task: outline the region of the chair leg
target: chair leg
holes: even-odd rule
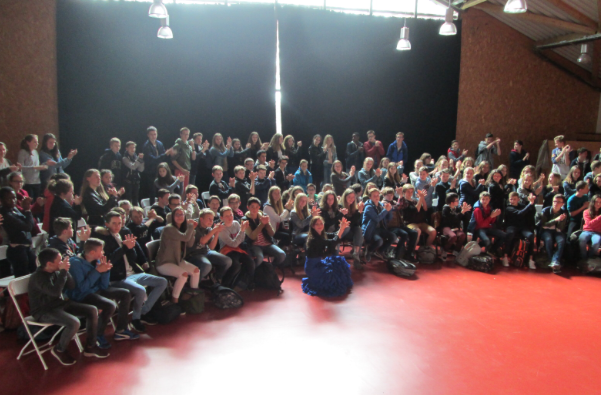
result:
[[[44,327],[37,332],[36,332],[35,336],[32,334],[27,323],[24,323],[27,332],[30,338],[30,339],[27,344],[23,347],[17,358],[18,361],[20,359],[22,355],[26,355],[30,353],[24,353],[25,350],[29,345],[31,342],[44,368],[44,370],[48,370],[48,368],[46,363],[40,350],[36,342],[35,341],[35,337],[45,330],[45,329],[49,327]]]

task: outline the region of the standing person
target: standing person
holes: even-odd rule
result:
[[[280,158],[284,155],[283,149],[283,142],[284,138],[283,138],[282,134],[277,133],[272,136],[272,138],[270,141],[269,146],[266,151],[267,157],[268,162],[274,161],[276,164]]]
[[[216,166],[220,166],[223,168],[224,174],[228,174],[228,162],[227,157],[234,157],[234,152],[232,148],[232,140],[229,136],[225,143],[223,137],[220,133],[216,133],[213,137],[211,147],[209,151],[210,156],[212,160],[212,167]]]
[[[514,147],[510,153],[509,160],[510,164],[509,169],[509,178],[518,178],[521,173],[522,169],[526,166],[530,164],[529,158],[530,154],[523,149],[523,142],[520,140],[515,140]]]
[[[366,185],[371,182],[375,184],[378,189],[382,188],[384,183],[384,176],[380,168],[373,170],[374,163],[374,159],[370,157],[366,157],[364,161],[362,169],[358,172],[358,180],[362,187],[366,190]]]
[[[144,271],[136,262],[139,258],[136,253],[136,237],[131,234],[128,229],[123,229],[123,220],[118,212],[112,211],[105,216],[105,227],[96,227],[94,231],[93,236],[103,241],[103,250],[107,259],[114,265],[110,271],[110,286],[117,288],[127,289],[133,297],[133,307],[132,326],[138,332],[146,332],[144,322],[153,325],[155,321],[146,316],[167,287],[167,282],[165,278],[144,273]],[[147,296],[146,286],[152,289]]]
[[[503,176],[501,171],[497,169],[492,171],[489,175],[487,181],[485,185],[488,189],[488,191],[491,195],[491,199],[490,203],[493,209],[501,209],[503,215],[505,211],[506,193],[501,183]],[[502,214],[501,219],[505,218]]]
[[[499,156],[502,154],[500,146],[501,138],[494,139],[493,133],[487,133],[484,141],[481,141],[478,146],[476,159],[475,164],[478,165],[481,161],[486,161],[490,164],[491,168],[494,168],[494,159],[493,154]]]
[[[324,170],[323,174],[324,176],[324,183],[331,183],[331,179],[332,167],[333,163],[338,160],[336,148],[333,137],[329,134],[325,136],[323,144],[324,160],[323,166]]]
[[[231,193],[237,194],[240,198],[240,207],[243,211],[247,209],[247,203],[251,196],[255,194],[255,184],[258,173],[252,172],[249,175],[250,183],[244,178],[245,172],[245,168],[239,166],[234,169],[235,174],[234,189]]]
[[[557,173],[561,175],[562,180],[567,176],[570,169],[570,161],[569,156],[571,149],[571,147],[565,143],[565,139],[563,135],[559,135],[554,138],[555,148],[552,152],[552,164],[553,162],[552,172]]]
[[[184,259],[186,255],[186,247],[189,242],[194,239],[194,231],[198,223],[193,220],[186,220],[186,215],[184,210],[178,206],[171,213],[171,222],[163,229],[160,239],[160,244],[156,259],[156,268],[158,273],[165,276],[171,276],[177,278],[173,287],[172,296],[172,302],[177,303],[184,287],[189,279],[191,289],[186,292],[193,295],[199,294],[198,287],[200,279],[200,269]]]
[[[69,218],[71,221],[74,228],[77,228],[78,221],[82,218],[82,207],[81,209],[82,198],[78,196],[74,196],[74,188],[72,182],[69,180],[57,180],[53,189],[55,195],[50,208],[48,220],[49,225],[48,232],[50,236],[54,235],[53,225],[56,218]]]
[[[399,168],[395,162],[390,162],[387,167],[386,175],[384,178],[384,187],[390,187],[394,189],[400,187],[408,181],[408,176],[403,173],[399,174]]]
[[[440,212],[444,209],[445,203],[448,205],[447,196],[448,194],[452,193],[456,194],[457,190],[456,189],[457,177],[453,178],[454,179],[449,183],[450,173],[450,169],[443,169],[440,174],[440,182],[437,183],[435,187],[435,191],[438,198],[438,202],[436,210]],[[457,203],[454,207],[459,207],[458,196],[457,197]]]
[[[568,227],[567,237],[569,238],[574,231],[580,228],[583,217],[583,211],[589,207],[588,184],[583,181],[578,181],[576,185],[576,192],[567,199],[567,209],[569,213],[570,219]]]
[[[45,164],[40,164],[40,159],[37,151],[38,143],[38,137],[34,134],[28,134],[21,142],[17,160],[21,167],[22,174],[25,182],[23,188],[35,202],[37,198],[42,196],[40,172],[48,169],[48,166],[52,166],[56,165],[56,162],[52,160],[48,160]]]
[[[28,290],[30,309],[31,314],[37,322],[61,325],[63,329],[58,342],[51,350],[51,354],[63,365],[67,366],[75,364],[76,360],[71,356],[67,349],[70,342],[77,334],[80,327],[79,315],[86,319],[86,344],[83,354],[87,357],[107,358],[110,354],[105,350],[99,349],[96,345],[97,337],[98,311],[94,306],[63,299],[62,294],[65,289],[72,289],[76,286],[74,280],[69,273],[70,264],[68,255],[63,259],[57,249],[48,248],[41,251],[38,257],[40,265],[29,279]]]
[[[337,196],[341,196],[344,192],[349,187],[356,182],[355,173],[355,168],[356,167],[352,166],[348,174],[343,171],[342,161],[336,160],[333,164],[332,168],[331,179],[334,190]]]
[[[196,159],[191,161],[190,184],[196,185],[198,187],[202,190],[206,190],[210,182],[210,178],[208,175],[209,164],[211,159],[208,153],[210,146],[208,141],[203,142],[203,133],[194,133],[193,136],[194,145],[193,149],[196,155]]]
[[[549,260],[550,266],[554,273],[559,273],[561,269],[561,260],[566,242],[566,233],[568,226],[568,214],[564,207],[566,200],[563,195],[558,194],[553,197],[552,206],[546,207],[542,209],[540,224],[542,232],[541,237],[544,241],[546,250]],[[557,246],[554,253],[554,246],[556,242]]]
[[[104,350],[111,348],[111,344],[106,340],[104,333],[108,323],[119,305],[116,329],[113,337],[115,341],[139,339],[139,335],[127,330],[131,297],[130,293],[127,289],[110,286],[110,272],[112,265],[104,255],[103,242],[95,238],[89,238],[84,245],[82,254],[70,258],[70,266],[69,271],[75,283],[75,287],[66,291],[69,300],[94,306],[100,311],[97,328],[97,346]]]
[[[123,156],[124,171],[123,172],[123,184],[125,188],[125,199],[130,201],[135,206],[139,206],[139,197],[141,178],[140,173],[144,171],[143,153],[136,154],[136,142],[130,141],[125,144],[125,152]]]
[[[385,155],[385,151],[382,142],[376,139],[376,133],[372,130],[368,130],[367,135],[368,141],[365,142],[363,146],[364,146],[365,158],[372,158],[376,164],[380,164],[380,159]]]
[[[196,153],[194,149],[194,140],[188,140],[191,131],[186,127],[180,128],[180,137],[175,142],[173,149],[173,154],[171,158],[172,163],[175,168],[175,176],[179,177],[180,175],[184,176],[183,187],[184,188],[189,184],[192,161],[196,160]]]
[[[285,155],[288,159],[288,161],[286,170],[286,174],[293,174],[297,169],[302,158],[302,141],[296,142],[297,148],[295,148],[295,141],[293,135],[287,135],[284,139],[284,155],[279,159],[281,160]]]
[[[42,189],[44,189],[53,174],[64,173],[64,169],[71,163],[72,159],[77,153],[77,149],[72,149],[66,158],[62,157],[58,147],[55,135],[48,133],[43,136],[41,151],[39,153],[39,159],[40,163],[44,163],[48,166],[48,170],[44,170],[40,172],[40,177],[42,185]],[[55,165],[51,163],[55,161]]]
[[[531,193],[528,197],[528,204],[525,205],[520,203],[520,197],[518,193],[512,192],[509,196],[509,203],[507,207],[505,215],[506,239],[507,252],[512,253],[516,239],[523,238],[529,241],[528,249],[524,261],[528,256],[528,265],[531,270],[536,270],[536,265],[532,256],[534,245],[534,217],[536,213],[534,204],[536,200],[536,196]]]
[[[14,277],[24,276],[36,270],[36,258],[32,248],[32,233],[35,221],[30,209],[32,200],[28,197],[21,202],[22,211],[17,208],[17,197],[13,189],[9,187],[2,187],[0,190],[0,215],[3,219],[3,226],[8,238],[8,246],[6,252],[6,258],[11,266]]]
[[[270,217],[264,214],[261,210],[261,203],[258,198],[249,198],[248,205],[248,210],[245,215],[244,220],[248,221],[249,225],[246,229],[246,236],[250,239],[252,244],[251,248],[251,252],[255,259],[256,267],[263,264],[264,255],[271,256],[273,265],[277,266],[284,262],[287,254],[277,246],[273,238],[275,231],[272,227],[270,221]]]
[[[288,167],[289,160],[288,156],[282,156],[278,163],[278,167],[275,171],[275,178],[276,184],[283,192],[289,189],[292,182],[294,178],[294,171],[288,172],[289,166]]]
[[[224,172],[221,166],[214,166],[212,170],[213,180],[210,185],[209,192],[211,196],[218,196],[221,201],[220,208],[223,202],[228,198],[231,193],[233,193],[235,185],[235,179],[230,177],[229,181],[223,180],[223,176]]]
[[[455,163],[459,161],[463,161],[467,156],[469,151],[466,149],[461,150],[460,147],[458,140],[453,140],[450,147],[447,152],[447,156],[449,160],[453,160]]]
[[[564,180],[563,186],[565,193],[566,198],[569,199],[576,191],[576,186],[578,182],[582,180],[582,172],[578,166],[573,166],[569,171],[567,175]]]
[[[425,166],[422,166],[419,171],[419,178],[415,184],[415,196],[419,197],[419,191],[425,191],[424,196],[424,200],[426,204],[425,208],[426,212],[425,222],[430,222],[431,215],[434,213],[435,209],[432,204],[434,190],[439,180],[438,178],[430,178],[428,170]],[[424,210],[423,206],[421,210]]]
[[[149,196],[151,205],[153,204],[156,196],[156,190],[154,187],[154,182],[159,164],[167,161],[167,157],[173,152],[170,148],[167,152],[163,144],[157,139],[158,135],[157,127],[152,126],[147,127],[147,140],[144,144],[143,149],[144,170],[142,173],[142,196]]]
[[[314,183],[314,179],[312,173],[307,170],[308,165],[307,161],[303,159],[300,163],[299,169],[295,172],[293,180],[293,185],[302,187],[305,193],[308,185]]]
[[[584,147],[580,147],[577,151],[578,156],[572,161],[570,165],[571,167],[578,166],[580,169],[582,176],[583,176],[591,172],[591,168],[589,158],[589,151]]]
[[[390,144],[387,151],[386,156],[393,162],[397,163],[398,167],[404,167],[404,163],[408,161],[408,148],[404,140],[404,133],[399,131],[396,135],[396,141]]]
[[[228,169],[228,176],[233,178],[235,167],[240,166],[244,166],[244,162],[251,152],[250,148],[243,149],[240,139],[234,138],[232,142],[231,150],[233,151],[233,156],[227,157]],[[198,152],[197,157],[198,159]]]
[[[309,148],[308,152],[310,160],[310,171],[309,175],[312,175],[312,180],[307,183],[314,183],[320,190],[323,179],[323,171],[324,153],[323,149],[320,144],[322,139],[320,134],[316,134],[313,138],[311,146]],[[299,165],[302,169],[302,159]],[[301,185],[299,184],[295,183],[295,185]],[[304,186],[305,192],[306,190]]]
[[[18,172],[21,168],[19,162],[14,165],[5,157],[7,152],[6,144],[0,141],[0,186],[6,184],[8,175],[13,172]]]
[[[268,176],[266,167],[261,165],[257,167],[257,176],[255,182],[255,191],[253,195],[260,200],[262,205],[263,205],[267,202],[269,189],[276,184],[274,171],[270,171]]]
[[[118,193],[114,188],[110,188],[107,192],[101,184],[100,173],[95,169],[90,169],[84,173],[80,196],[82,197],[82,201],[88,215],[88,224],[95,226],[102,226],[104,223],[104,215],[109,212],[112,208],[117,206],[118,200]]]
[[[98,169],[103,170],[110,170],[113,175],[113,181],[117,190],[122,184],[121,172],[122,168],[122,155],[120,154],[121,144],[120,139],[116,138],[111,138],[109,145],[110,148],[106,149],[104,154],[100,157],[98,165]]]
[[[248,155],[248,157],[253,159],[253,161],[257,159],[257,152],[260,150],[266,150],[267,147],[264,147],[264,145],[261,141],[259,134],[255,131],[254,131],[250,133],[246,146],[246,148],[250,149],[250,151]]]
[[[340,230],[336,233],[326,233],[323,219],[319,216],[312,218],[307,243],[305,270],[307,277],[303,278],[302,283],[303,292],[312,296],[337,297],[346,294],[353,285],[351,277],[350,266],[346,261],[344,257],[338,256],[336,248],[344,232],[349,227],[349,223],[344,217],[340,222]]]
[[[361,167],[363,163],[365,157],[364,152],[365,150],[363,144],[360,140],[360,135],[357,131],[352,134],[352,141],[347,144],[346,151],[346,165],[347,173],[354,166],[356,169]]]

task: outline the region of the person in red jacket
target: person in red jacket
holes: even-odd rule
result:
[[[599,249],[601,245],[601,214],[601,195],[596,195],[591,198],[591,203],[586,211],[584,211],[584,222],[583,231],[579,237],[580,254],[580,258],[584,260],[588,258],[599,256]],[[587,246],[590,241],[590,247],[587,252]]]
[[[370,157],[374,159],[374,164],[379,164],[381,159],[385,154],[385,150],[383,145],[381,141],[376,140],[376,136],[375,131],[371,130],[367,132],[368,141],[364,143],[364,147],[365,157]]]
[[[471,221],[467,230],[475,236],[473,237],[481,239],[479,243],[482,248],[483,252],[487,252],[491,244],[491,238],[495,238],[490,251],[496,253],[500,252],[499,248],[503,245],[506,239],[506,233],[501,230],[494,227],[497,218],[501,213],[501,209],[493,209],[490,203],[491,198],[489,192],[482,192],[479,196],[479,201],[475,204]],[[504,266],[508,261],[506,252],[501,260]]]

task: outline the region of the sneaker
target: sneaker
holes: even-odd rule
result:
[[[61,352],[57,350],[57,346],[55,346],[51,349],[51,353],[62,365],[67,366],[68,366],[72,365],[76,363],[76,360],[66,351]]]
[[[110,349],[112,346],[106,339],[104,335],[99,335],[101,336],[97,336],[97,347],[103,350]]]
[[[84,350],[83,355],[86,357],[93,357],[102,359],[107,357],[110,355],[109,352],[96,346],[97,347],[85,347]]]
[[[379,251],[377,251],[373,253],[373,257],[374,256],[382,260],[386,260],[385,256]]]
[[[456,250],[452,251],[452,255],[456,256],[455,257],[459,256],[460,252],[461,251],[454,251]]]
[[[196,288],[187,288],[183,291],[187,294],[192,295],[197,295],[201,293],[200,289]]]
[[[132,320],[131,324],[135,330],[136,331],[142,333],[146,332],[146,328],[144,324],[142,323],[140,319],[135,319],[133,320]]]
[[[503,266],[505,267],[509,267],[510,266],[509,261],[507,257],[503,257],[501,261]]]
[[[559,262],[555,261],[553,261],[550,265],[551,270],[552,268],[553,273],[557,274],[561,272],[561,265]]]
[[[142,315],[140,321],[145,324],[151,326],[156,325],[159,323],[156,320],[147,314],[146,315]]]
[[[534,260],[530,259],[528,263],[529,267],[529,269],[534,270],[538,269],[537,268],[536,264]]]
[[[366,262],[370,262],[372,257],[372,253],[369,251],[367,251],[365,255],[365,260]]]
[[[128,330],[122,330],[114,333],[114,339],[115,341],[128,340],[134,340],[139,339],[139,335],[132,332]]]
[[[354,269],[359,270],[363,270],[363,266],[362,266],[360,258],[358,254],[357,253],[353,253],[352,256],[353,261],[353,265]]]
[[[386,252],[385,255],[386,258],[389,259],[394,259],[395,257],[395,251],[394,247],[389,247]]]
[[[448,256],[448,254],[445,250],[441,250],[441,252],[440,257],[442,261],[446,261]]]

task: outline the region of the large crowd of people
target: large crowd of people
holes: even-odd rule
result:
[[[264,143],[257,132],[252,132],[246,142],[215,134],[210,142],[201,134],[182,128],[175,143],[167,149],[158,139],[158,129],[149,126],[142,150],[131,140],[122,149],[120,140],[112,137],[96,168],[85,172],[78,195],[67,171],[78,152],[75,148],[62,158],[55,135],[44,134],[40,149],[37,135],[25,136],[15,164],[7,160],[5,143],[0,145],[0,209],[6,256],[15,277],[31,274],[28,294],[34,319],[66,327],[52,353],[65,366],[75,362],[66,349],[79,327],[78,315],[87,318],[85,356],[107,358],[111,344],[104,334],[111,315],[118,312],[113,341],[133,340],[157,321],[147,314],[168,288],[170,304],[198,294],[201,281],[243,292],[254,289],[257,267],[305,264],[302,288],[306,294],[330,297],[345,295],[352,286],[351,270],[363,270],[372,259],[419,262],[419,253],[438,243],[442,261],[458,256],[467,242],[478,241],[482,252],[498,259],[503,266],[511,266],[517,244],[526,245],[525,263],[535,270],[534,247],[543,242],[548,259],[543,265],[559,273],[563,264],[569,236],[582,228],[575,253],[583,259],[599,255],[601,236],[601,161],[583,148],[574,152],[561,135],[555,138],[552,173],[538,175],[522,142],[516,139],[507,165],[494,166],[501,153],[500,140],[488,133],[473,156],[456,141],[452,141],[447,153],[436,158],[427,152],[409,164],[409,150],[401,131],[387,148],[370,129],[364,143],[357,132],[346,145],[344,161],[339,158],[333,135],[315,135],[308,144],[277,133]],[[48,233],[47,246],[36,254],[31,239],[42,232]],[[155,255],[146,246],[155,239],[160,243]],[[345,258],[341,243],[351,247]],[[539,214],[534,206],[539,202],[543,206]]]

